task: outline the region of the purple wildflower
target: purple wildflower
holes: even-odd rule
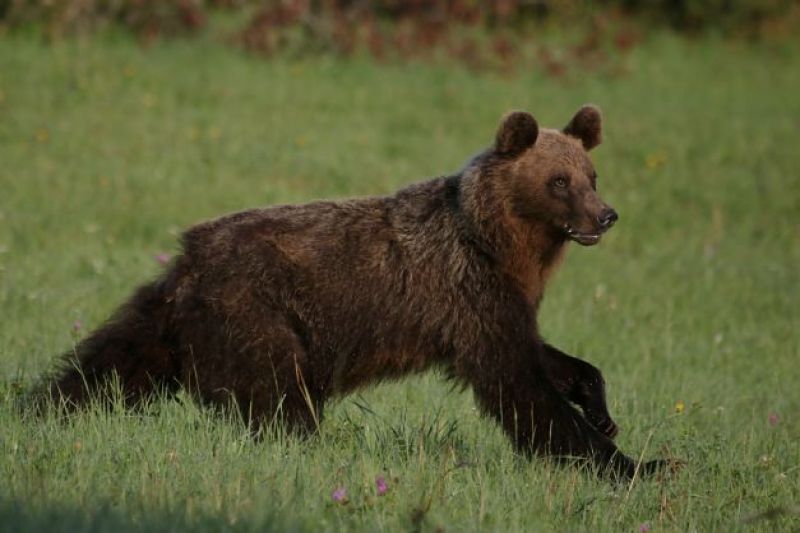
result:
[[[768,416],[768,421],[769,425],[773,427],[777,425],[779,423],[780,419],[778,414],[776,413],[770,413]]]
[[[384,477],[385,476],[378,476],[376,479],[376,484],[377,492],[378,496],[383,496],[388,490],[388,486]]]
[[[78,319],[74,321],[72,328],[74,332],[80,332],[83,326],[82,321]]]
[[[159,264],[164,265],[168,263],[170,259],[170,255],[166,253],[160,253],[155,256],[155,259]]]
[[[333,500],[338,503],[342,503],[346,501],[347,497],[347,493],[345,487],[341,486],[343,487],[339,487],[333,492],[332,497]]]
[[[640,533],[648,533],[651,529],[651,525],[647,522],[643,522],[645,523],[640,524],[639,529],[638,529]]]

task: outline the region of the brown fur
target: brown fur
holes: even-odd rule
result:
[[[326,401],[372,383],[438,367],[453,379],[472,387],[481,410],[500,423],[519,451],[589,458],[600,468],[631,477],[636,463],[618,451],[611,439],[617,430],[606,408],[602,375],[597,369],[544,343],[537,330],[536,314],[547,280],[562,257],[569,238],[592,245],[617,216],[596,195],[593,168],[584,148],[599,143],[599,110],[583,107],[566,131],[540,130],[532,116],[521,112],[510,114],[499,127],[494,146],[473,159],[460,173],[410,186],[388,197],[270,207],[233,214],[192,227],[183,236],[183,251],[159,280],[145,286],[106,324],[65,357],[69,364],[46,388],[48,394],[79,406],[115,371],[128,401],[134,405],[157,389],[173,390],[182,385],[204,403],[221,406],[233,399],[254,429],[278,416],[294,429],[312,432],[321,420]],[[654,471],[662,462],[647,462],[645,470]],[[569,402],[583,408],[582,416]]]

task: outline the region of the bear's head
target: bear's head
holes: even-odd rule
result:
[[[494,179],[502,181],[511,210],[512,215],[526,222],[543,225],[553,233],[587,246],[596,244],[604,233],[614,224],[618,217],[617,213],[601,199],[597,192],[597,175],[587,152],[601,143],[601,114],[597,106],[587,105],[581,108],[562,130],[540,129],[535,119],[529,113],[517,111],[504,116],[497,132],[494,146],[491,150]]]

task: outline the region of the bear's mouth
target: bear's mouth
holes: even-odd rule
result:
[[[601,237],[601,233],[586,233],[578,231],[568,224],[564,224],[563,228],[564,232],[568,238],[585,246],[590,246],[598,243]]]

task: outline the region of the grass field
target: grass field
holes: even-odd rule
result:
[[[620,60],[626,74],[572,72],[564,79],[551,79],[535,70],[506,78],[440,66],[382,66],[359,60],[262,61],[212,43],[179,41],[142,49],[122,38],[45,46],[29,38],[2,37],[0,44],[0,531],[242,530],[609,531],[796,531],[800,526],[800,121],[800,46],[752,47],[710,40],[686,41],[658,35]],[[254,444],[239,423],[200,410],[188,401],[159,402],[143,413],[89,411],[67,422],[23,420],[14,408],[18,396],[54,359],[109,315],[133,287],[158,273],[160,255],[174,253],[177,233],[195,221],[255,205],[390,192],[404,184],[453,171],[491,140],[500,114],[512,108],[529,109],[543,125],[560,126],[586,101],[605,109],[605,144],[594,153],[601,193],[621,214],[620,222],[598,248],[575,248],[550,286],[540,319],[549,341],[598,365],[607,377],[611,410],[623,430],[617,441],[630,455],[681,457],[687,465],[676,477],[615,486],[580,472],[516,457],[497,427],[477,415],[470,393],[453,390],[433,374],[375,388],[334,405],[316,437],[306,443],[281,436]],[[347,501],[336,503],[331,494],[343,486]],[[387,493],[378,496],[376,478],[384,477]]]

